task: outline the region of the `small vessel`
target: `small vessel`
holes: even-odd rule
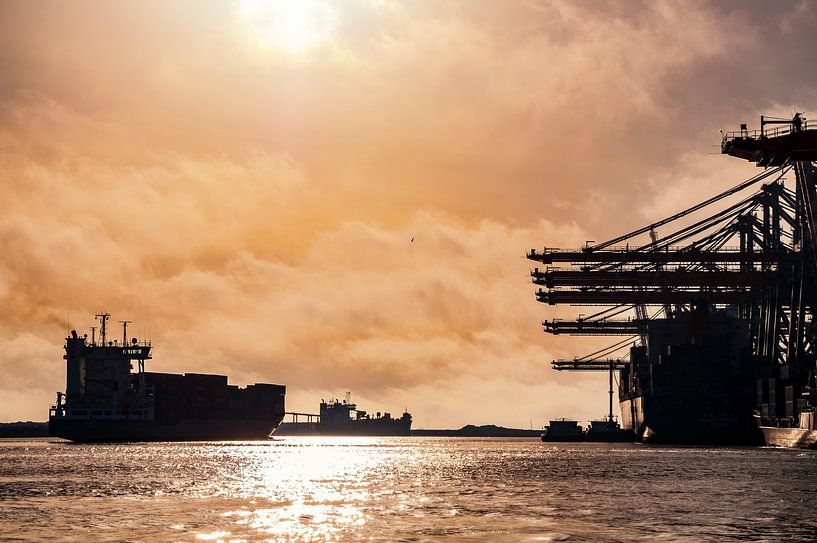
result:
[[[765,446],[817,449],[817,416],[814,409],[817,404],[817,371],[802,372],[807,375],[791,375],[789,368],[780,367],[773,373],[773,377],[757,379],[757,400],[758,406],[754,413],[755,421],[763,435]]]
[[[759,427],[764,437],[764,441],[767,446],[799,448],[817,449],[817,423],[814,412],[800,412],[797,426],[792,425],[793,419],[762,418],[758,412],[755,416]]]
[[[585,441],[586,437],[584,432],[578,421],[563,418],[549,421],[549,425],[545,427],[541,437],[542,441],[547,442],[570,442]]]
[[[622,429],[616,419],[613,416],[609,415],[601,419],[591,421],[585,432],[586,441],[597,442],[635,442],[635,434],[632,430]]]
[[[291,413],[293,421],[280,424],[274,432],[274,436],[298,435],[373,436],[409,436],[411,432],[412,417],[408,412],[404,412],[400,418],[393,418],[390,413],[377,413],[374,417],[363,410],[357,409],[357,405],[351,402],[350,393],[346,392],[346,398],[342,401],[334,399],[327,401],[322,400],[320,404],[320,414]]]
[[[48,427],[50,435],[78,442],[186,441],[199,440],[241,440],[266,438],[283,419],[286,388],[282,385],[259,383],[242,388],[229,384],[226,376],[194,373],[178,374],[150,372],[145,371],[145,361],[151,358],[152,344],[134,339],[127,343],[127,321],[123,321],[122,343],[108,340],[106,332],[108,312],[96,315],[100,323],[100,342],[96,340],[96,327],[92,328],[92,337],[79,336],[74,329],[66,340],[64,358],[67,364],[66,393],[57,392],[57,403],[50,408]],[[132,372],[134,360],[137,364],[137,372]]]

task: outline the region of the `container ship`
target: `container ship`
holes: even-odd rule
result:
[[[623,428],[634,431],[644,442],[680,444],[762,445],[762,437],[752,417],[754,377],[762,371],[763,359],[752,356],[748,323],[727,310],[710,310],[704,301],[689,311],[670,319],[653,319],[644,323],[648,343],[630,348],[629,362],[620,369],[619,399]]]
[[[378,412],[373,416],[363,410],[359,410],[356,404],[352,402],[348,392],[344,401],[334,399],[327,401],[321,400],[319,414],[291,413],[292,421],[280,424],[274,432],[274,436],[309,435],[348,436],[409,436],[411,432],[412,417],[408,412],[404,412],[400,418],[394,418],[387,412],[382,414]]]
[[[80,337],[74,329],[66,340],[65,355],[67,374],[65,393],[58,392],[56,403],[50,409],[48,426],[50,435],[78,442],[190,441],[207,440],[250,440],[267,438],[284,417],[286,387],[281,385],[258,383],[243,388],[228,384],[227,376],[194,373],[176,374],[145,371],[145,361],[151,359],[151,344],[134,338],[127,342],[127,321],[123,321],[122,342],[108,340],[106,330],[109,313],[96,315],[100,322],[100,337],[97,343],[95,326],[90,341],[87,335]]]

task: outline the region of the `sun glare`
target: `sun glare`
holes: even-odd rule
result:
[[[332,9],[325,1],[317,0],[238,0],[237,5],[237,15],[244,25],[246,31],[257,45],[264,48],[281,50],[293,53],[304,53],[318,46],[329,38],[335,25],[335,15]]]

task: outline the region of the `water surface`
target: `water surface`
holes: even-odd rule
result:
[[[546,444],[530,439],[396,438],[339,438],[291,437],[268,442],[174,443],[107,445],[77,445],[55,440],[0,440],[0,541],[266,541],[271,542],[392,541],[522,541],[813,541],[817,532],[817,452],[760,448],[711,449],[658,447],[633,444]]]

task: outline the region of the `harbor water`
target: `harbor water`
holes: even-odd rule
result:
[[[0,541],[245,541],[298,542],[365,541],[377,542],[469,541],[528,542],[561,541],[813,541],[817,530],[817,451],[758,448],[681,448],[623,444],[547,444],[531,439],[378,438],[291,437],[262,442],[77,445],[53,439],[0,440]]]

